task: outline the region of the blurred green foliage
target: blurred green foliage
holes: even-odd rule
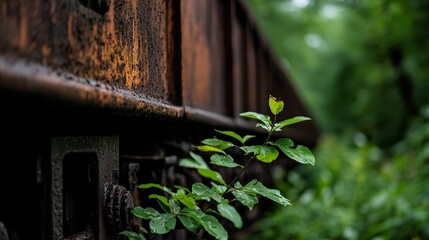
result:
[[[246,233],[244,239],[429,239],[429,146],[429,63],[429,1],[425,0],[249,0],[250,5],[274,49],[293,78],[296,87],[325,134],[320,140],[316,152],[317,165],[313,168],[295,169],[289,173],[279,169],[277,187],[290,197],[293,207],[275,210],[257,223],[253,230]]]
[[[271,44],[292,76],[296,86],[323,130],[338,133],[352,128],[363,132],[374,142],[386,146],[403,137],[411,116],[415,115],[421,107],[428,103],[429,75],[429,33],[426,28],[429,24],[429,1],[424,0],[249,0],[250,5],[254,11],[262,30],[266,33]]]
[[[350,136],[339,137],[332,135],[325,135],[321,141],[316,152],[317,163],[314,168],[302,168],[286,173],[281,171],[278,185],[280,190],[290,197],[293,206],[289,208],[283,208],[267,214],[265,218],[257,223],[256,231],[242,239],[339,239],[429,239],[429,163],[429,118],[416,120],[411,128],[407,131],[405,139],[397,143],[392,149],[391,153],[387,154],[378,147],[368,142],[366,138],[361,132]]]

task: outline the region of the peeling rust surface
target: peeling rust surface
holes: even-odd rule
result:
[[[13,55],[30,61],[39,63],[85,78],[94,79],[98,82],[109,84],[117,88],[129,90],[141,96],[147,96],[161,102],[169,103],[170,95],[168,86],[172,80],[167,78],[167,39],[168,35],[167,26],[167,2],[155,0],[140,1],[136,0],[130,1],[110,0],[105,2],[105,14],[101,9],[102,4],[96,8],[102,13],[97,12],[82,3],[89,1],[70,1],[66,0],[54,1],[20,1],[9,0],[0,2],[0,53],[8,55]]]

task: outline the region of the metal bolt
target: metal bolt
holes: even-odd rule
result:
[[[125,187],[115,184],[106,184],[104,188],[104,207],[103,205],[105,221],[108,229],[112,230],[114,232],[118,232],[124,230],[128,226],[132,225],[132,217],[131,210],[134,206],[133,201],[131,194]]]

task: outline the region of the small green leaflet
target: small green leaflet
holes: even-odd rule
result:
[[[212,199],[219,203],[220,202],[221,202],[223,198],[214,191],[204,184],[197,182],[199,183],[194,183],[192,186],[192,193],[196,194],[197,196],[213,198]]]
[[[315,158],[313,154],[307,147],[300,145],[299,144],[296,148],[284,147],[282,147],[278,146],[281,151],[287,156],[292,159],[303,164],[309,164],[314,165],[315,163]]]
[[[225,183],[220,173],[216,171],[214,171],[210,169],[198,169],[198,173],[202,176],[213,180],[224,185],[225,185]]]
[[[118,234],[125,236],[129,239],[134,240],[134,239],[138,239],[139,236],[136,233],[128,231],[123,231]]]
[[[148,184],[143,184],[136,186],[141,189],[153,188],[157,188],[163,190],[165,192],[169,193],[171,195],[175,194],[171,191],[172,190],[168,188],[159,184],[153,183],[146,183]]]
[[[271,125],[270,117],[266,115],[254,112],[243,112],[245,113],[241,113],[240,116],[244,117],[258,120],[268,125]]]
[[[151,219],[156,218],[160,216],[160,213],[156,210],[150,207],[146,208],[143,208],[139,206],[137,207],[136,207],[131,210],[133,214],[137,217],[144,219]]]
[[[149,223],[150,228],[152,233],[160,234],[164,234],[167,233],[175,228],[176,224],[176,220],[174,216],[170,214],[165,213],[156,218],[153,218]]]
[[[211,162],[210,163],[212,164],[221,166],[226,167],[232,168],[235,167],[242,167],[242,166],[234,162],[233,158],[229,155],[224,156],[224,155],[215,154],[210,157]]]
[[[227,190],[227,186],[223,185],[219,185],[213,182],[211,182],[212,188],[214,191],[220,195],[225,194],[223,193]]]
[[[271,112],[275,115],[279,114],[283,109],[284,107],[284,102],[280,100],[278,100],[274,97],[270,95],[269,100],[269,105]]]
[[[208,166],[201,156],[192,152],[190,152],[192,159],[188,158],[181,159],[179,162],[179,166],[183,167],[199,169],[206,169],[210,168]]]
[[[288,125],[290,125],[304,121],[311,120],[311,118],[301,116],[297,116],[295,117],[281,121],[281,122],[275,124],[274,126],[276,129],[280,129]]]
[[[187,158],[179,160],[179,166],[198,169],[198,173],[202,176],[213,180],[224,185],[225,183],[220,173],[216,171],[210,169],[201,156],[192,152],[190,152],[192,159]]]
[[[274,147],[270,146],[261,146],[259,154],[255,157],[260,161],[265,163],[269,163],[277,159],[277,158],[279,154],[277,150]]]
[[[226,203],[221,203],[217,205],[217,208],[220,214],[224,217],[232,222],[233,222],[234,226],[237,228],[241,229],[243,225],[243,222],[241,217],[237,210],[232,206]]]
[[[279,147],[279,148],[284,147],[292,147],[294,144],[292,140],[288,138],[282,138],[278,139],[275,143],[271,142],[268,142],[268,144]]]
[[[203,144],[211,146],[221,150],[224,150],[233,146],[235,145],[230,142],[229,142],[215,138],[209,138],[211,139],[206,139],[202,141]]]
[[[183,208],[181,211],[181,213],[186,215],[186,216],[190,217],[199,223],[201,223],[201,217],[205,214],[200,210],[202,209],[197,209]]]
[[[291,205],[290,201],[281,195],[280,191],[276,189],[271,189],[267,188],[260,182],[255,179],[250,182],[243,187],[244,190],[249,190],[259,194],[276,202],[284,206],[286,206]]]
[[[271,132],[272,128],[271,125],[263,123],[258,123],[257,122],[256,127],[260,127],[264,129],[268,132]]]
[[[180,211],[180,203],[173,199],[169,199],[168,201],[171,207],[170,206],[171,210],[171,213],[174,214],[178,214]]]
[[[185,208],[183,209],[182,210],[182,214],[191,218],[194,220],[199,224],[201,224],[206,231],[217,239],[225,240],[229,237],[226,231],[216,218],[212,216],[204,214],[201,210],[198,210]]]
[[[255,135],[247,135],[243,137],[243,144],[249,140],[250,139],[256,137]]]
[[[196,207],[197,204],[196,203],[195,199],[192,197],[183,193],[179,194],[177,194],[173,195],[173,199],[178,201],[180,202],[187,207],[192,209]]]
[[[225,152],[215,147],[207,145],[202,145],[200,146],[195,146],[199,151],[206,152],[216,152],[225,154]]]
[[[156,199],[166,206],[168,207],[172,207],[171,206],[166,197],[156,194],[151,194],[150,196],[149,194],[149,199]]]
[[[232,190],[232,193],[237,200],[245,206],[246,206],[250,209],[248,210],[252,210],[253,206],[258,203],[258,200],[255,194],[251,191],[253,193],[248,193],[244,191],[241,189],[237,188],[237,183],[236,185],[236,189]]]
[[[232,131],[224,131],[214,130],[216,131],[227,136],[233,137],[234,138],[240,142],[240,143],[244,144],[245,141],[244,140],[241,136],[236,133]]]
[[[174,185],[175,188],[179,190],[183,191],[187,193],[191,193],[189,189],[183,186],[178,185]]]
[[[201,230],[202,226],[195,220],[190,217],[183,215],[179,215],[178,217],[181,222],[185,227],[187,229],[192,232],[196,234]]]
[[[204,228],[209,234],[213,236],[217,239],[225,240],[228,238],[228,234],[224,228],[218,221],[215,217],[209,215],[205,215],[201,217],[201,223]]]
[[[148,232],[144,227],[140,226],[139,228],[142,233],[148,233]]]
[[[257,145],[253,146],[247,146],[239,147],[248,154],[249,153],[254,153],[259,161],[266,163],[269,163],[277,159],[277,158],[279,154],[277,150],[274,147],[270,146]]]
[[[247,135],[243,137],[242,137],[236,133],[232,131],[226,131],[214,130],[224,135],[229,136],[237,140],[241,143],[243,144],[250,139],[255,137],[255,135]]]

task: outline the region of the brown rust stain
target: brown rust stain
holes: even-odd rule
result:
[[[169,97],[167,86],[167,47],[167,5],[166,1],[150,0],[145,1],[133,0],[128,1],[112,0],[106,14],[102,15],[82,5],[77,1],[60,0],[47,2],[43,0],[25,1],[6,0],[0,3],[0,43],[0,55],[10,55],[35,62],[45,64],[57,70],[63,70],[79,76],[110,84],[118,89],[130,90],[136,94],[154,99],[161,102],[168,103]]]

